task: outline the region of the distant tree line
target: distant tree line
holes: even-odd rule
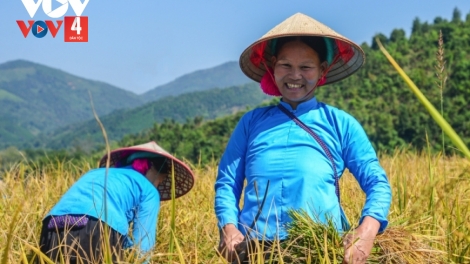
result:
[[[376,150],[382,153],[389,153],[398,148],[407,148],[418,151],[426,150],[429,144],[432,151],[443,151],[441,129],[432,118],[392,67],[378,48],[375,37],[379,38],[386,48],[435,107],[439,109],[442,99],[444,117],[462,138],[466,144],[470,144],[470,12],[463,21],[460,11],[455,8],[451,22],[437,16],[432,24],[420,22],[417,17],[413,22],[412,31],[408,39],[402,29],[394,29],[388,37],[382,34],[374,36],[371,47],[365,43],[361,45],[366,54],[366,62],[362,69],[352,76],[338,83],[319,88],[316,95],[319,100],[344,110],[356,117],[365,129]],[[119,144],[126,145],[152,140],[156,140],[171,152],[195,162],[199,160],[207,163],[212,157],[219,158],[223,151],[231,133],[242,113],[208,122],[196,118],[180,125],[170,119],[155,125],[152,129],[139,134],[126,136]],[[445,69],[444,74],[448,76],[446,83],[441,92],[436,72],[439,31],[443,33]],[[450,140],[445,140],[446,153],[454,153]]]

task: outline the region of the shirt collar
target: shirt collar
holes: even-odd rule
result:
[[[281,99],[280,101],[280,105],[281,104],[290,111],[294,111],[298,113],[303,113],[313,109],[317,109],[318,107],[318,102],[315,96],[310,99],[299,104],[295,110],[292,109],[291,105],[285,102]]]

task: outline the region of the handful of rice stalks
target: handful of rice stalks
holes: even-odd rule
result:
[[[342,237],[336,230],[332,221],[328,221],[328,224],[324,224],[319,221],[315,221],[304,211],[298,211],[292,210],[288,213],[293,220],[287,228],[289,239],[281,243],[282,252],[276,252],[276,258],[282,258],[285,263],[342,263],[344,256],[344,250]],[[434,264],[447,263],[446,258],[446,253],[442,251],[432,249],[429,245],[433,240],[429,237],[414,234],[401,227],[395,227],[391,226],[384,233],[377,235],[372,251],[369,256],[367,263],[379,263],[402,264],[427,263]]]

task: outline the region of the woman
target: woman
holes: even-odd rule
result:
[[[339,232],[350,228],[341,208],[338,181],[346,167],[356,178],[367,197],[355,236],[345,238],[345,263],[364,263],[371,250],[376,233],[384,231],[388,223],[387,217],[391,201],[391,192],[388,180],[362,127],[353,117],[341,110],[317,101],[314,92],[316,87],[344,79],[360,68],[364,61],[364,53],[359,46],[310,17],[298,13],[279,24],[245,50],[240,57],[241,70],[250,78],[261,83],[262,90],[269,95],[282,96],[279,105],[254,109],[244,115],[233,132],[221,160],[215,185],[215,210],[221,234],[219,249],[230,262],[236,259],[236,249],[245,237],[268,241],[283,240],[287,238],[285,227],[291,220],[287,214],[288,210],[306,210],[312,218],[326,223],[328,218],[332,219]],[[238,208],[243,188],[244,192],[243,209]]]
[[[183,163],[169,154],[154,142],[150,142],[145,144],[117,149],[110,152],[109,169],[105,168],[109,158],[106,154],[100,161],[100,168],[91,170],[84,174],[63,196],[45,217],[40,238],[40,250],[54,261],[61,262],[62,257],[73,263],[103,263],[104,249],[111,248],[113,263],[120,258],[121,250],[133,246],[140,257],[144,255],[152,249],[155,243],[157,219],[161,201],[171,199],[171,170],[174,165],[174,172],[176,192],[175,198],[180,197],[190,191],[194,183],[194,177],[190,169]],[[108,236],[109,247],[105,247],[105,233]],[[132,236],[127,235],[132,224]]]

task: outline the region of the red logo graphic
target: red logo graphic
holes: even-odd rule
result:
[[[28,22],[29,26],[26,26],[25,22],[21,20],[17,20],[17,23],[19,27],[25,38],[26,38],[33,27],[34,23],[35,25],[35,20],[28,20]],[[57,27],[55,26],[53,21],[49,20],[45,20],[47,21],[43,21],[46,23],[47,27],[51,33],[53,38],[56,36],[63,22],[64,21],[59,20],[55,21],[57,22]],[[37,33],[39,33],[45,30],[46,29],[38,25],[36,25],[37,27]]]
[[[88,17],[84,16],[72,17],[67,16],[65,17],[64,18],[64,25],[65,29],[64,34],[64,41],[67,42],[88,42]]]
[[[25,21],[17,20],[17,23],[25,38],[26,38],[30,31],[35,21],[33,20],[28,20],[29,26],[30,27],[26,27],[26,24],[23,22]]]

